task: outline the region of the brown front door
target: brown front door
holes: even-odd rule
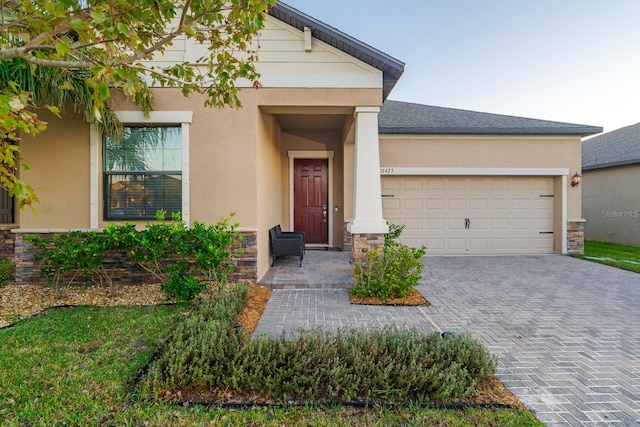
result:
[[[328,244],[328,159],[294,159],[294,231],[304,231],[306,243],[319,244]]]

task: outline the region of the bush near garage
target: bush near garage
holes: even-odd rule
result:
[[[383,302],[390,297],[401,298],[406,296],[411,289],[419,284],[424,266],[421,261],[426,252],[426,247],[414,248],[401,244],[398,240],[402,233],[404,226],[389,223],[389,233],[385,234],[383,253],[377,248],[366,253],[364,262],[356,263],[354,267],[354,285],[349,291],[352,295],[363,298],[368,297],[379,297]]]

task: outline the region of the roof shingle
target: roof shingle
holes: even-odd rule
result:
[[[628,126],[582,141],[582,158],[583,170],[587,170],[635,164],[640,164],[640,123]]]
[[[441,107],[387,100],[381,109],[379,117],[379,133],[384,134],[494,134],[555,135],[576,135],[585,136],[603,132],[601,127],[534,119]]]

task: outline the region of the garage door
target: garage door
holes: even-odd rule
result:
[[[460,177],[382,176],[383,214],[388,222],[406,225],[402,237],[403,243],[416,247],[423,245],[433,254],[451,254],[472,253],[479,254],[554,253],[554,179],[549,177]]]

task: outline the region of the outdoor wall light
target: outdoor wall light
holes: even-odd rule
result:
[[[577,171],[572,178],[571,181],[571,186],[574,187],[578,186],[580,184],[581,180],[581,176]]]

